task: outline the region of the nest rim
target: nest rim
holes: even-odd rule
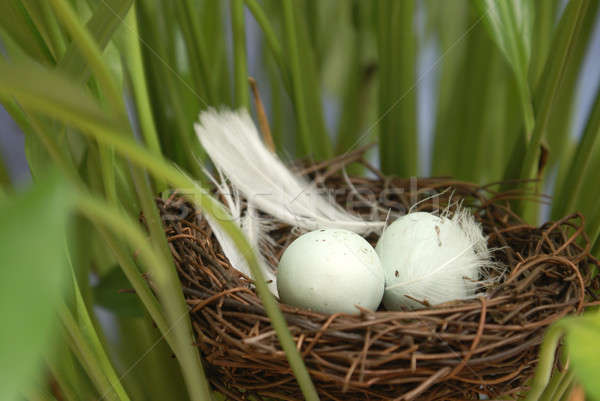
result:
[[[423,196],[427,189],[452,188],[454,194],[470,200],[468,207],[477,207],[476,214],[488,236],[488,241],[511,251],[503,255],[510,271],[506,279],[483,295],[472,299],[454,301],[414,311],[361,311],[361,315],[325,314],[279,304],[318,391],[324,398],[336,400],[371,399],[477,399],[479,393],[494,397],[519,393],[525,389],[527,380],[531,377],[544,328],[570,313],[580,314],[586,306],[597,303],[591,290],[600,286],[597,278],[592,278],[590,265],[600,265],[589,253],[589,242],[584,231],[583,215],[574,214],[536,228],[525,223],[510,209],[510,200],[525,198],[525,194],[495,190],[498,183],[479,186],[450,178],[417,179],[417,197]],[[231,399],[246,400],[249,394],[293,400],[303,399],[268,320],[260,299],[252,288],[252,280],[232,268],[202,215],[188,204],[193,213],[182,219],[163,219],[171,248],[182,283],[199,346],[207,365],[211,384]],[[330,164],[302,170],[324,185],[338,187],[348,185],[348,176],[340,177]],[[354,184],[379,186],[379,190],[392,186],[405,189],[415,183],[378,174],[378,179],[350,178]],[[174,195],[158,202],[163,218],[171,207],[180,208],[187,203]],[[517,318],[542,315],[526,325]],[[400,339],[386,349],[391,337],[401,335],[409,340]],[[534,234],[538,242],[523,240],[524,233]],[[563,287],[545,283],[562,277]],[[481,365],[496,365],[493,375]],[[428,208],[425,201],[419,210]],[[491,218],[495,224],[485,224]]]

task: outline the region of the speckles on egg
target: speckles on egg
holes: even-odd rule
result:
[[[382,299],[384,288],[384,274],[378,255],[368,242],[360,236],[350,231],[337,229],[320,229],[300,236],[286,249],[280,260],[277,283],[281,301],[287,304],[324,313],[335,313],[340,312],[352,314],[360,313],[355,305],[368,309],[376,310]]]

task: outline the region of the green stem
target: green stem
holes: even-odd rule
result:
[[[572,158],[562,190],[557,193],[554,203],[557,208],[555,215],[562,216],[566,213],[570,213],[574,212],[575,206],[580,195],[584,179],[584,174],[589,164],[596,141],[600,135],[600,88],[597,90],[595,102],[589,116],[582,138],[579,143],[575,154]]]
[[[146,169],[155,176],[168,182],[175,188],[191,189],[190,198],[197,203],[200,209],[213,217],[227,215],[222,205],[214,199],[194,181],[164,159],[153,154],[136,143],[132,138],[128,137],[128,127],[97,115],[98,110],[90,104],[86,104],[86,115],[74,111],[81,106],[67,103],[57,104],[51,101],[52,94],[21,83],[14,83],[10,86],[11,81],[0,73],[0,95],[17,95],[26,106],[44,113],[51,113],[54,118],[78,128],[78,133],[92,137],[106,146],[112,146],[123,157],[134,163],[139,167]],[[276,301],[269,291],[257,259],[250,245],[239,227],[230,219],[217,219],[217,221],[245,257],[255,282],[257,292],[285,353],[306,399],[317,400],[318,396],[298,350]],[[0,63],[0,72],[7,71],[14,76],[18,75],[18,69],[9,67],[4,63]],[[197,352],[197,348],[192,346],[190,339],[184,344],[190,352]],[[186,382],[192,378],[197,381],[200,374],[187,373]],[[173,317],[173,310],[178,306],[166,305],[169,317]],[[193,372],[195,368],[185,365],[184,370]],[[182,297],[180,285],[175,296]],[[80,100],[86,103],[91,101],[85,97]],[[183,303],[182,308],[187,312]],[[181,315],[175,317],[181,319]]]
[[[555,369],[554,373],[550,379],[546,387],[543,392],[540,396],[539,401],[555,401],[554,395],[557,389],[562,382],[567,372],[563,371],[561,372]]]
[[[536,88],[547,60],[555,25],[555,21],[559,3],[558,1],[542,2],[539,1],[534,3],[535,7],[535,17],[532,37],[532,41],[535,45],[533,46],[529,71],[529,77],[530,87]]]
[[[246,260],[251,270],[255,283],[257,292],[263,303],[266,312],[276,333],[304,395],[307,400],[317,400],[318,396],[282,314],[275,300],[269,290],[253,250],[238,226],[230,219],[217,219],[217,221],[234,242]],[[227,215],[221,204],[216,201],[192,180],[183,174],[175,167],[151,154],[124,136],[104,129],[100,127],[81,131],[93,136],[107,145],[114,146],[117,151],[140,166],[147,169],[155,175],[169,182],[176,188],[190,189],[193,195],[187,195],[199,205],[200,209],[214,217]]]
[[[142,134],[145,144],[151,152],[157,155],[162,155],[158,132],[157,132],[149,96],[148,88],[146,82],[146,72],[144,67],[140,45],[135,5],[133,5],[126,18],[125,23],[129,28],[125,37],[124,55],[127,61],[126,65],[128,69],[135,99],[135,104]],[[155,182],[157,192],[161,192],[165,189],[164,184],[160,182]]]
[[[243,0],[231,0],[231,19],[233,34],[234,52],[234,73],[235,95],[235,106],[238,108],[245,108],[249,110],[249,92],[248,83],[247,60],[245,40],[246,40],[245,34],[244,5]]]
[[[128,400],[128,397],[122,398],[114,392],[111,384],[106,377],[102,368],[96,358],[95,354],[85,339],[75,319],[64,303],[59,310],[59,315],[65,330],[65,335],[68,341],[69,346],[83,366],[100,394],[104,395],[106,399],[115,401]]]
[[[398,2],[391,0],[379,0],[377,4],[378,31],[379,89],[379,146],[382,170],[385,174],[392,174],[404,177],[417,175],[417,157],[416,92],[415,87],[417,83],[416,70],[416,36],[414,29],[415,0],[406,0]],[[397,157],[400,149],[403,156]]]
[[[563,328],[559,325],[555,324],[548,329],[545,335],[544,340],[541,345],[539,352],[539,359],[534,378],[531,383],[530,389],[527,395],[526,401],[538,401],[540,397],[548,385],[554,364],[554,359],[557,346],[564,333]]]
[[[174,1],[173,3],[185,38],[185,44],[191,61],[189,65],[191,72],[192,78],[197,89],[204,88],[207,104],[215,104],[216,90],[214,82],[209,71],[207,52],[205,45],[206,40],[201,31],[196,9],[194,7],[191,0]]]
[[[548,122],[553,111],[553,106],[558,89],[562,81],[565,69],[572,49],[579,36],[580,28],[582,20],[589,5],[589,0],[582,0],[578,1],[571,1],[568,6],[563,17],[565,26],[564,34],[556,37],[552,52],[553,56],[546,68],[542,82],[545,89],[539,103],[538,112],[534,129],[527,147],[520,174],[520,179],[528,179],[535,178],[536,174],[535,167],[541,141],[548,127]],[[525,201],[519,202],[517,210],[523,210]]]
[[[573,370],[569,370],[563,378],[560,383],[553,395],[551,399],[552,400],[560,401],[563,400],[563,397],[569,394],[572,389],[574,382],[574,378],[575,376]]]
[[[102,53],[90,33],[79,20],[76,14],[66,0],[50,0],[51,3],[57,15],[65,26],[87,61],[93,73],[97,79],[104,93],[108,100],[109,106],[112,110],[121,114],[125,107],[121,94],[109,70],[103,60]]]
[[[306,110],[304,87],[301,77],[300,65],[296,32],[294,12],[291,0],[282,0],[281,4],[283,8],[285,45],[286,45],[288,53],[292,87],[292,96],[296,112],[298,125],[299,141],[303,155],[310,154],[312,145],[311,136],[309,131],[308,118]]]
[[[272,26],[268,18],[261,5],[255,0],[243,0],[256,21],[261,28],[268,47],[271,51],[272,55],[280,70],[284,84],[289,93],[292,93],[290,79],[285,64],[282,47]]]
[[[119,211],[116,207],[106,204],[82,192],[77,197],[77,206],[80,213],[99,226],[105,226],[111,229],[114,233],[122,236],[131,242],[132,247],[140,253],[140,257],[151,267],[150,271],[160,271],[163,265],[159,261],[163,260],[154,251],[148,244],[146,237],[129,216]],[[106,231],[100,229],[101,234],[115,252],[123,271],[160,331],[164,334],[168,331],[168,323],[163,317],[160,305],[154,296],[127,253],[122,248]],[[172,347],[175,351],[177,347]]]

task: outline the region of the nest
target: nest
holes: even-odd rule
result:
[[[354,211],[384,219],[388,212],[403,214],[409,210],[434,211],[461,203],[471,210],[489,238],[489,247],[495,249],[493,259],[508,266],[508,272],[496,285],[474,299],[457,301],[413,311],[390,311],[364,312],[359,316],[319,314],[285,305],[280,305],[301,354],[322,399],[341,400],[419,399],[424,400],[478,399],[483,394],[491,398],[506,396],[517,398],[524,392],[535,367],[538,349],[546,327],[568,314],[578,314],[595,301],[594,292],[600,281],[594,277],[594,266],[599,263],[590,256],[588,240],[583,230],[583,218],[577,214],[537,227],[526,224],[509,207],[517,195],[513,192],[498,192],[495,186],[482,187],[450,179],[345,178],[334,175],[330,164],[327,171],[314,175],[319,166],[310,172],[326,186],[333,189],[338,202],[345,206],[351,198]],[[303,398],[260,300],[253,289],[252,280],[232,268],[202,214],[176,196],[158,202],[189,307],[198,345],[205,361],[209,379],[214,388],[233,400],[246,400],[250,395],[287,400],[299,400]],[[276,243],[274,266],[287,245],[300,234],[283,222],[269,232]],[[377,237],[366,238],[373,244]]]

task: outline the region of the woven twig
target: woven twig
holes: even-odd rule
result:
[[[352,205],[355,211],[384,219],[388,210],[401,215],[417,202],[416,210],[433,211],[439,208],[462,206],[470,208],[489,237],[489,247],[495,249],[494,258],[508,267],[508,272],[500,282],[475,299],[448,303],[415,311],[366,311],[360,316],[326,315],[281,305],[292,334],[322,398],[334,400],[415,400],[477,399],[481,393],[493,398],[503,395],[518,396],[533,371],[545,327],[566,315],[578,313],[595,300],[593,292],[600,284],[592,275],[592,265],[599,264],[589,254],[589,244],[583,229],[583,218],[576,214],[537,228],[524,223],[510,210],[510,201],[523,195],[512,192],[496,192],[493,186],[481,187],[451,179],[420,179],[416,180],[345,178],[333,174],[326,164],[312,175],[325,171],[330,177],[323,181],[330,188],[345,190],[336,192],[336,198],[343,206],[352,195],[360,202]],[[206,361],[210,381],[215,388],[235,400],[246,400],[250,394],[286,400],[302,400],[301,394],[260,301],[251,285],[251,280],[232,268],[202,215],[181,199],[174,197],[166,201],[158,201],[197,335],[197,343]],[[281,224],[269,233],[276,242],[274,266],[284,249],[298,234],[287,225]],[[373,243],[378,239],[373,236],[367,239]]]

